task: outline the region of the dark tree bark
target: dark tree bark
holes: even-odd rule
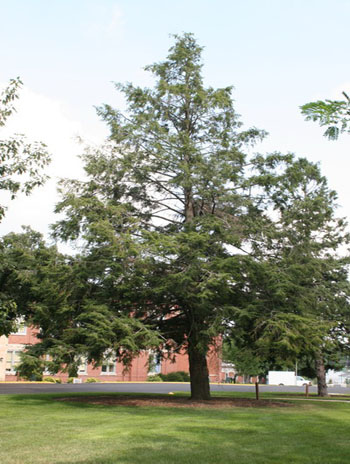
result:
[[[191,388],[191,400],[209,400],[210,398],[209,373],[207,363],[206,354],[204,353],[195,346],[194,346],[189,343],[188,351],[189,361],[190,378]]]
[[[251,376],[248,374],[243,374],[243,383],[245,384],[249,384],[250,382]]]
[[[317,380],[318,396],[323,397],[329,396],[328,395],[328,391],[326,381],[326,371],[323,358],[321,354],[317,354],[315,361],[316,371]]]
[[[190,373],[191,395],[191,400],[209,400],[210,398],[209,373],[207,364],[206,353],[198,348],[197,330],[199,329],[192,325],[191,326],[191,330],[194,334],[188,338],[188,345],[189,367]],[[194,217],[194,207],[192,193],[191,189],[186,189],[185,192],[185,222],[190,223]]]

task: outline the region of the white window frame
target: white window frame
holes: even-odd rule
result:
[[[116,375],[116,371],[117,371],[116,367],[116,363],[117,361],[115,352],[112,350],[107,350],[104,354],[104,358],[103,362],[101,366],[101,370],[100,375]],[[103,367],[107,368],[105,372],[103,372]]]
[[[81,362],[78,368],[78,376],[81,375],[87,375],[88,371],[88,365],[87,358],[83,358],[82,357]]]
[[[5,369],[6,374],[11,375],[15,375],[17,371],[16,370],[15,368],[17,364],[15,364],[14,358],[14,354],[16,353],[20,353],[24,350],[14,349],[8,349],[6,354],[6,358]],[[7,358],[9,353],[11,353],[11,367],[10,370],[7,366],[8,361]]]
[[[153,369],[151,369],[148,371],[148,375],[157,375],[161,373],[162,369],[162,361],[159,357],[157,353],[151,350],[149,352],[149,358],[152,357],[152,359]]]
[[[46,366],[43,372],[43,375],[55,375],[52,372],[51,373],[47,367]],[[52,358],[51,357],[49,354],[45,354],[47,355],[44,355],[44,360],[47,361],[51,361]]]
[[[23,320],[19,320],[16,322],[17,326],[17,330],[16,332],[12,332],[11,335],[26,335],[27,333],[27,326],[26,326],[24,321]]]
[[[100,375],[116,375],[116,361],[112,361],[114,362],[107,362],[103,363],[101,367],[101,371]],[[105,366],[106,370],[104,373],[103,369]]]

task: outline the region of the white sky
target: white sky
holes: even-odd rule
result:
[[[0,235],[13,231],[19,232],[22,223],[47,234],[49,224],[56,220],[52,210],[58,199],[55,188],[57,179],[61,177],[78,177],[83,174],[78,156],[82,148],[73,140],[78,134],[88,142],[102,141],[108,130],[97,118],[94,107],[107,102],[119,108],[122,103],[111,82],[131,81],[139,85],[150,85],[150,78],[142,69],[145,65],[164,59],[173,41],[168,34],[193,32],[204,49],[204,75],[206,84],[215,87],[234,85],[236,106],[245,124],[267,130],[271,136],[256,150],[261,152],[270,151],[292,152],[319,162],[332,188],[338,191],[342,214],[350,218],[349,136],[345,135],[338,142],[329,142],[322,136],[323,130],[315,124],[304,121],[298,106],[315,99],[340,98],[342,90],[350,91],[349,29],[350,0],[176,0],[128,0],[30,0],[0,0],[0,87],[4,86],[10,78],[20,76],[25,85],[17,106],[18,111],[6,127],[6,133],[17,132],[25,133],[29,139],[43,140],[48,146],[54,160],[48,171],[52,178],[48,184],[31,195],[8,203],[9,209],[0,226]],[[6,134],[1,130],[0,139]]]

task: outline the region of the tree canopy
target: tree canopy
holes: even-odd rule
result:
[[[348,349],[348,341],[350,326],[350,309],[349,302],[350,290],[348,278],[349,265],[348,246],[350,241],[346,220],[336,217],[336,193],[329,189],[326,180],[321,174],[318,166],[300,158],[286,171],[285,176],[271,191],[271,205],[275,212],[275,218],[270,227],[262,228],[263,239],[253,242],[254,254],[257,260],[250,269],[248,276],[251,293],[250,298],[246,305],[237,310],[233,332],[239,347],[255,347],[256,352],[265,359],[270,359],[272,364],[282,364],[289,360],[292,366],[297,358],[310,356],[316,363],[315,369],[319,383],[319,394],[326,395],[324,362],[332,355]]]
[[[116,89],[124,95],[127,105],[125,114],[109,105],[102,105],[97,112],[110,128],[110,137],[103,147],[88,147],[82,157],[86,173],[86,180],[66,180],[61,183],[61,200],[55,208],[63,217],[52,227],[55,239],[74,242],[80,251],[73,259],[54,254],[44,267],[39,265],[32,289],[36,299],[36,310],[31,319],[40,328],[41,343],[27,352],[38,360],[43,353],[50,353],[57,369],[62,364],[74,370],[82,355],[92,362],[101,362],[106,353],[113,352],[127,363],[141,349],[158,346],[159,356],[169,356],[185,349],[189,358],[192,399],[210,398],[207,359],[209,351],[220,348],[222,336],[234,333],[236,347],[247,346],[263,360],[289,359],[303,353],[317,355],[321,362],[325,346],[333,343],[348,330],[343,320],[347,310],[348,290],[346,276],[347,262],[336,255],[337,249],[348,242],[344,221],[334,217],[335,195],[328,187],[317,165],[289,154],[250,154],[248,149],[267,134],[255,128],[245,130],[234,108],[231,87],[217,89],[203,86],[201,48],[191,34],[177,35],[165,61],[148,66],[155,80],[154,88],[140,88],[130,84],[116,84]]]
[[[258,213],[252,188],[265,180],[246,174],[251,165],[243,151],[244,146],[258,141],[266,134],[256,129],[244,130],[233,107],[230,87],[220,89],[204,88],[202,75],[201,48],[190,33],[176,38],[166,60],[147,67],[157,80],[154,89],[142,89],[129,84],[116,86],[125,96],[128,106],[126,115],[108,105],[99,108],[99,114],[109,125],[111,132],[108,145],[99,150],[90,150],[84,155],[85,168],[90,180],[86,182],[63,183],[63,199],[57,207],[57,212],[65,213],[66,217],[55,225],[55,235],[65,240],[84,239],[86,253],[110,253],[110,261],[105,263],[105,277],[120,288],[124,286],[128,296],[119,301],[137,317],[160,331],[173,350],[187,349],[189,357],[193,397],[209,397],[208,373],[206,355],[228,319],[227,311],[235,305],[237,270],[232,259],[247,239],[249,225],[245,218]],[[122,263],[123,273],[115,274],[111,263]],[[270,156],[270,165],[278,164],[280,155]],[[257,165],[266,163],[261,157],[255,161]]]
[[[28,143],[23,135],[16,134],[9,138],[0,139],[0,191],[9,195],[10,199],[16,198],[17,194],[21,192],[29,195],[35,187],[40,186],[46,181],[47,177],[43,171],[45,167],[50,161],[50,157],[44,144],[40,142]],[[15,318],[18,314],[15,303],[12,298],[1,289],[3,281],[7,279],[8,273],[7,263],[1,261],[0,266],[1,275],[0,290],[0,333],[7,333],[13,325]],[[5,126],[8,119],[13,113],[15,109],[14,103],[18,97],[18,91],[22,84],[19,78],[11,80],[8,86],[4,89],[0,95],[0,129]],[[0,208],[0,223],[4,216],[6,211],[6,206],[1,199]],[[2,242],[1,247],[5,246]]]
[[[63,197],[56,210],[66,216],[54,226],[54,235],[64,240],[81,240],[85,254],[100,264],[100,277],[96,276],[107,298],[111,287],[120,294],[109,306],[115,313],[122,308],[163,335],[162,353],[185,349],[189,356],[192,398],[209,398],[209,389],[206,356],[223,334],[249,306],[249,301],[268,312],[272,304],[263,299],[279,271],[276,262],[267,259],[281,247],[283,229],[293,230],[293,220],[288,218],[288,209],[298,212],[298,202],[308,177],[320,176],[315,165],[289,155],[273,154],[248,156],[245,149],[265,136],[265,132],[255,129],[244,130],[233,106],[231,87],[216,89],[203,87],[201,49],[191,34],[177,36],[166,60],[147,67],[157,81],[153,89],[117,84],[116,88],[124,94],[127,104],[126,114],[106,104],[97,110],[108,124],[111,132],[108,143],[99,149],[88,149],[83,158],[88,181],[63,181],[62,188]],[[287,311],[288,300],[275,286],[274,305],[284,305],[285,333],[298,322],[304,327],[307,322],[297,312]],[[252,282],[259,274],[259,291],[255,291]],[[293,279],[288,275],[288,291],[292,294]],[[265,328],[275,320],[265,317]],[[308,217],[299,216],[300,225]]]
[[[27,228],[20,234],[8,234],[0,240],[0,296],[4,302],[9,302],[8,310],[0,313],[0,333],[7,335],[14,330],[18,319],[24,320],[38,330],[39,343],[29,346],[23,355],[19,373],[30,378],[33,373],[40,376],[45,368],[54,373],[66,368],[71,375],[76,375],[77,369],[83,358],[98,365],[104,361],[108,349],[120,360],[126,364],[142,349],[158,346],[160,340],[155,333],[125,311],[113,312],[110,306],[113,298],[117,298],[119,294],[110,292],[109,297],[101,289],[99,261],[95,267],[92,257],[76,256],[67,256],[58,252],[56,246],[48,246],[40,233]]]

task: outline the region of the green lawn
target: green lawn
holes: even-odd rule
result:
[[[277,464],[308,463],[313,464],[346,463],[350,461],[350,404],[336,403],[296,402],[292,408],[233,408],[229,410],[105,406],[53,401],[54,395],[0,395],[0,464],[59,464],[68,463],[91,464],[173,464],[217,464],[226,463],[253,464],[272,463]]]

